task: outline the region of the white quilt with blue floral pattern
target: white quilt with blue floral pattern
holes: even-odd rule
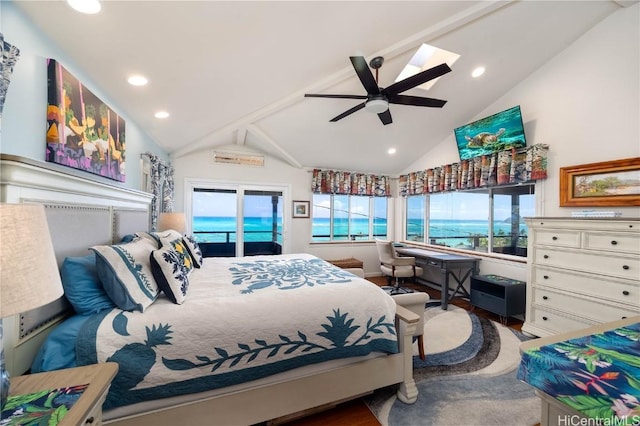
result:
[[[335,359],[362,356],[375,352],[396,353],[398,349],[394,325],[395,305],[393,299],[377,286],[311,255],[295,254],[276,256],[259,256],[236,258],[207,258],[202,268],[191,273],[189,290],[183,305],[175,305],[162,296],[144,312],[128,312],[116,309],[96,314],[85,323],[77,343],[77,357],[79,365],[110,361],[118,362],[120,369],[108,393],[105,409],[161,398],[216,389],[261,378],[307,365]]]

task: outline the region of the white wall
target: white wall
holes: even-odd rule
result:
[[[140,153],[149,151],[167,160],[168,154],[162,149],[128,117],[124,110],[98,87],[87,74],[75,64],[55,45],[37,29],[31,23],[12,2],[0,1],[0,28],[5,40],[20,49],[20,56],[14,69],[4,105],[0,131],[0,152],[29,158],[41,161],[45,161],[47,94],[47,79],[46,58],[56,59],[98,97],[126,120],[126,179],[125,186],[136,189],[141,189]]]
[[[549,145],[548,179],[536,185],[536,193],[543,195],[537,214],[541,216],[570,216],[572,211],[586,209],[559,207],[559,167],[636,157],[640,155],[640,3],[631,7],[622,8],[601,22],[570,46],[486,109],[477,114],[478,119],[517,105],[521,106],[528,145],[543,143]],[[405,169],[403,173],[420,170],[459,161],[454,134],[437,147]],[[620,211],[624,217],[640,217],[640,207],[616,207],[600,209]]]

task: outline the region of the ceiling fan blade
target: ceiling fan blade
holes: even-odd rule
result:
[[[366,103],[362,102],[364,103],[359,104],[352,108],[335,117],[330,120],[330,122],[335,122],[347,116],[364,108]]]
[[[445,63],[439,65],[402,80],[391,85],[382,90],[382,94],[387,95],[400,93],[415,87],[445,74],[451,71],[451,68]]]
[[[383,112],[378,114],[378,116],[383,124],[386,125],[393,123],[391,115],[389,108],[387,110]]]
[[[364,57],[360,56],[351,56],[350,59],[355,70],[362,84],[367,91],[368,94],[380,94],[380,89]]]
[[[387,96],[389,103],[405,105],[442,108],[447,102],[446,100],[413,96],[407,95],[393,94]]]
[[[330,94],[306,94],[303,96],[308,97],[330,98],[355,99],[366,99],[369,97],[365,95],[352,95]]]

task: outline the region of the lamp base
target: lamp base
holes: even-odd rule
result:
[[[10,385],[9,374],[5,367],[4,348],[2,348],[0,352],[0,411],[4,409],[8,398],[9,390]],[[3,337],[2,328],[2,321],[0,318],[0,346],[2,346],[2,335]]]

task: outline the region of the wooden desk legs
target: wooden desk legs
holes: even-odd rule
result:
[[[446,269],[442,271],[444,275],[444,284],[441,293],[441,307],[444,311],[448,309],[448,305],[453,298],[460,293],[464,297],[470,298],[470,295],[464,287],[463,284],[472,273],[476,270],[475,266],[466,270],[465,274],[461,278],[457,275],[451,270]],[[449,295],[449,278],[450,274],[453,277],[457,284],[457,286],[451,295]]]

